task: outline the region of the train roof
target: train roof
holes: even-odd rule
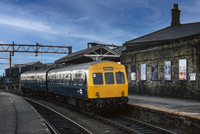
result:
[[[50,69],[45,69],[47,70],[40,70],[28,71],[21,74],[22,75],[27,74],[25,75],[31,74],[35,73],[33,74],[40,74],[45,73]]]
[[[32,74],[34,73],[35,74],[41,74],[45,73],[49,71],[50,72],[58,72],[62,71],[75,70],[83,69],[87,69],[91,66],[98,63],[107,62],[114,62],[112,61],[103,60],[101,61],[96,61],[80,64],[67,66],[60,68],[51,69],[41,70],[28,71],[21,74],[22,75],[27,74],[25,75]]]
[[[114,62],[112,61],[107,61],[103,60],[101,61],[97,61],[91,62],[80,64],[75,65],[67,66],[60,68],[50,70],[49,72],[54,72],[63,71],[74,70],[83,69],[87,69],[92,65],[99,63],[106,62]]]

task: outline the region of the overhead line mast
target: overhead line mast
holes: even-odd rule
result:
[[[9,58],[0,58],[1,59],[9,59],[10,65],[9,74],[9,78],[11,78],[11,63],[12,59],[11,56],[14,56],[14,53],[17,52],[36,53],[35,54],[35,56],[38,56],[38,53],[47,53],[64,54],[71,54],[72,52],[72,46],[55,46],[45,45],[41,45],[37,42],[36,41],[36,45],[20,44],[15,44],[13,40],[13,44],[0,44],[0,52],[10,52],[10,56]],[[0,63],[0,64],[4,64],[5,63]]]

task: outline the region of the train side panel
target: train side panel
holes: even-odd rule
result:
[[[32,90],[46,91],[46,71],[39,72],[35,72],[31,71],[33,72],[26,72],[22,74],[21,75],[21,88],[23,89],[30,90],[34,91]]]
[[[78,97],[87,98],[87,85],[86,81],[87,75],[87,70],[85,70],[81,69],[83,70],[78,70],[60,71],[51,71],[48,75],[48,91],[50,92],[57,93],[70,96],[74,96]]]

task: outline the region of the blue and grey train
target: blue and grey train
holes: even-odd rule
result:
[[[120,107],[128,102],[128,85],[125,67],[122,65],[115,62],[109,61],[97,61],[59,68],[47,70],[43,70],[29,71],[21,74],[21,88],[24,93],[35,93],[46,96],[52,96],[73,105],[80,107],[84,109],[93,109],[93,108],[101,110],[109,109],[113,106],[113,109]]]

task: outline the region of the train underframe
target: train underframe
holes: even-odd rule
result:
[[[128,101],[128,97],[124,97],[110,98],[102,98],[92,99],[77,97],[72,96],[68,96],[64,94],[62,94],[51,92],[43,91],[39,90],[25,89],[23,87],[22,92],[24,92],[26,94],[30,94],[44,97],[49,99],[54,100],[72,105],[80,108],[85,111],[92,112],[96,114],[107,113],[111,113],[115,112],[122,111],[125,105]]]

